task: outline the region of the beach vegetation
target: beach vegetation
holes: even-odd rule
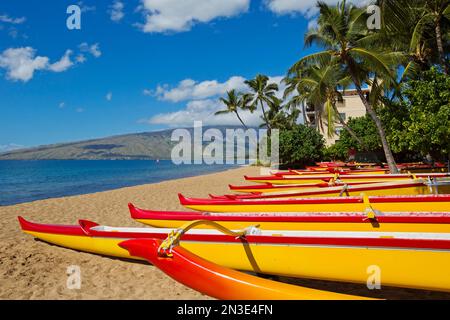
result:
[[[430,155],[434,160],[444,160],[449,159],[450,155],[450,76],[440,71],[436,68],[432,68],[431,70],[421,73],[417,80],[410,80],[402,85],[401,91],[402,101],[386,102],[386,107],[380,112],[383,120],[389,129],[388,136],[389,141],[392,147],[395,152],[414,152],[418,153],[422,156]]]
[[[314,163],[322,159],[325,145],[325,141],[322,135],[316,129],[300,124],[294,126],[291,130],[281,130],[279,136],[279,153],[280,163],[288,165],[293,165],[301,167]]]
[[[289,68],[283,81],[286,86],[284,93],[280,95],[278,85],[265,75],[259,74],[254,79],[246,81],[248,94],[234,93],[239,98],[233,105],[233,110],[248,110],[252,113],[261,108],[263,122],[261,126],[267,128],[269,132],[275,128],[280,129],[280,157],[284,163],[306,163],[305,153],[311,157],[307,160],[314,161],[319,154],[328,159],[346,159],[349,150],[354,149],[362,153],[379,155],[380,160],[386,161],[392,174],[398,172],[395,160],[416,159],[427,155],[435,159],[448,158],[450,153],[448,80],[450,36],[450,0],[373,0],[371,9],[343,0],[334,6],[323,1],[317,1],[318,15],[317,24],[305,34],[304,43],[306,47],[317,47],[321,49],[300,59]],[[347,89],[355,90],[367,112],[366,117],[343,119],[336,106],[342,101]],[[343,129],[335,145],[327,148],[320,147],[319,139],[313,138],[312,133],[324,128],[324,123],[328,127],[326,134],[330,137],[335,134],[335,124],[340,124]],[[316,112],[317,123],[310,123],[306,113],[308,107]],[[380,26],[375,28],[369,28],[369,21]],[[303,144],[299,142],[301,138],[309,139]],[[317,152],[311,152],[312,145],[316,146]]]

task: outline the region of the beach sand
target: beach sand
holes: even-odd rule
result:
[[[83,195],[37,201],[13,206],[0,207],[0,299],[210,299],[174,281],[151,265],[99,256],[58,247],[36,240],[20,231],[17,216],[21,215],[33,222],[61,224],[76,224],[78,219],[88,219],[104,225],[143,227],[129,218],[127,203],[132,202],[141,208],[168,210],[183,210],[178,201],[177,192],[196,197],[205,197],[210,193],[220,194],[229,193],[227,183],[244,184],[243,175],[259,175],[260,169],[253,167],[243,167],[237,169],[206,175]],[[305,280],[282,279],[283,280],[308,286],[356,294],[367,295],[368,291],[365,286]],[[405,289],[384,289],[384,297],[398,299],[450,298],[447,294],[423,292]],[[73,265],[79,266],[81,270],[81,289],[67,289],[67,268]],[[380,296],[382,293],[376,293],[372,296]]]

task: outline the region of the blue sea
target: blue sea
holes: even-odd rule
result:
[[[109,161],[98,160],[94,161],[74,160],[35,160],[33,161],[0,161],[0,206],[9,205],[56,197],[84,194],[161,181],[193,176],[230,169],[237,166],[229,165],[175,165],[170,160],[152,161],[154,160],[143,161],[121,160]]]

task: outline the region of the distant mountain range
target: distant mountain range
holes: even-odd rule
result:
[[[171,136],[174,129],[170,129],[156,132],[148,132],[115,136],[104,138],[68,143],[62,143],[9,151],[0,153],[0,160],[139,160],[170,159],[172,149],[178,142],[171,142]],[[222,126],[220,127],[214,127],[222,132],[225,138],[225,130],[240,128],[242,127]],[[187,128],[190,132],[193,136],[193,128]],[[203,132],[207,130],[212,127],[203,127]]]

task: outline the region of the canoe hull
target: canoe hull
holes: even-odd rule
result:
[[[447,273],[450,268],[450,240],[444,242],[429,240],[419,245],[416,241],[382,238],[348,240],[339,238],[287,238],[273,230],[270,237],[249,236],[244,239],[237,239],[232,236],[213,235],[207,234],[198,236],[186,234],[181,240],[181,245],[188,250],[217,264],[234,269],[282,276],[361,283],[366,283],[372,269],[381,270],[381,284],[387,286],[396,286],[443,291],[450,291],[450,278]],[[149,229],[150,234],[133,234],[114,232],[104,232],[100,235],[88,235],[74,228],[52,226],[46,229],[44,225],[35,224],[30,228],[24,231],[47,242],[77,250],[123,258],[142,259],[132,255],[119,246],[120,242],[137,237],[144,238],[165,239],[168,234],[155,229]]]
[[[369,196],[381,196],[404,195],[423,195],[434,194],[434,189],[429,187],[422,182],[413,183],[411,182],[400,182],[398,183],[378,183],[362,185],[322,188],[314,188],[295,191],[281,191],[268,194],[235,195],[224,196],[225,198],[246,199],[281,198],[313,197],[324,197],[359,196],[363,193]]]
[[[134,255],[144,257],[151,263],[160,269],[175,280],[193,289],[202,293],[218,299],[233,300],[343,300],[365,299],[361,297],[296,286],[261,278],[236,271],[216,264],[204,259],[182,247],[178,246],[172,249],[170,257],[159,254],[160,241],[152,239],[133,239],[120,244]]]
[[[266,274],[322,280],[338,281],[358,283],[366,283],[374,269],[381,271],[381,286],[397,286],[411,288],[444,291],[450,291],[450,277],[448,277],[448,271],[450,267],[450,252],[413,251],[376,248],[323,247],[313,246],[291,246],[289,252],[277,245],[251,245],[247,246],[223,244],[205,245],[189,244],[181,242],[183,246],[198,255],[209,259],[220,265],[239,270],[246,270]],[[211,258],[211,251],[218,252]]]
[[[274,213],[227,213],[183,212],[156,211],[139,209],[130,203],[129,210],[132,219],[143,224],[159,228],[178,228],[190,221],[203,220],[216,222],[231,230],[240,230],[257,225],[264,230],[289,230],[320,231],[351,231],[374,232],[417,232],[450,233],[450,212],[431,214],[405,213],[386,213],[375,220],[367,219],[364,213],[288,213],[284,214]],[[200,224],[199,228],[208,229],[212,227]]]
[[[144,259],[130,256],[129,252],[125,249],[121,248],[118,244],[123,241],[129,238],[107,238],[71,235],[56,234],[44,233],[40,232],[24,231],[28,234],[43,241],[63,247],[79,251],[114,257],[126,259],[133,259],[146,260]]]
[[[209,212],[342,212],[363,212],[367,210],[368,204],[364,203],[363,198],[359,197],[313,198],[283,199],[241,200],[225,200],[195,199],[187,198],[180,194],[179,198],[182,205],[188,208],[200,211]],[[450,205],[450,195],[426,195],[424,196],[404,196],[382,197],[370,197],[370,204],[371,208],[382,212],[445,212],[449,211]]]
[[[320,183],[327,182],[331,179],[339,178],[340,182],[348,183],[353,182],[373,183],[378,182],[390,182],[404,180],[412,177],[412,175],[404,174],[398,174],[394,175],[390,174],[380,174],[376,175],[322,175],[300,176],[286,176],[282,177],[272,176],[260,176],[254,177],[244,176],[247,181],[262,183],[269,183],[277,185],[313,183]],[[450,176],[447,174],[432,173],[428,174],[417,174],[415,177],[420,178],[428,179],[428,177],[433,178],[446,178]]]
[[[359,231],[368,232],[372,231],[381,232],[423,232],[446,233],[450,233],[450,224],[402,223],[396,223],[382,224],[364,222],[358,223],[329,223],[275,222],[238,221],[221,221],[212,219],[229,229],[244,229],[250,226],[259,225],[262,229],[271,230],[294,230],[315,231]],[[185,224],[186,220],[141,219],[136,219],[136,221],[149,226],[159,228],[178,228]],[[208,229],[208,226],[201,226],[202,229]]]

